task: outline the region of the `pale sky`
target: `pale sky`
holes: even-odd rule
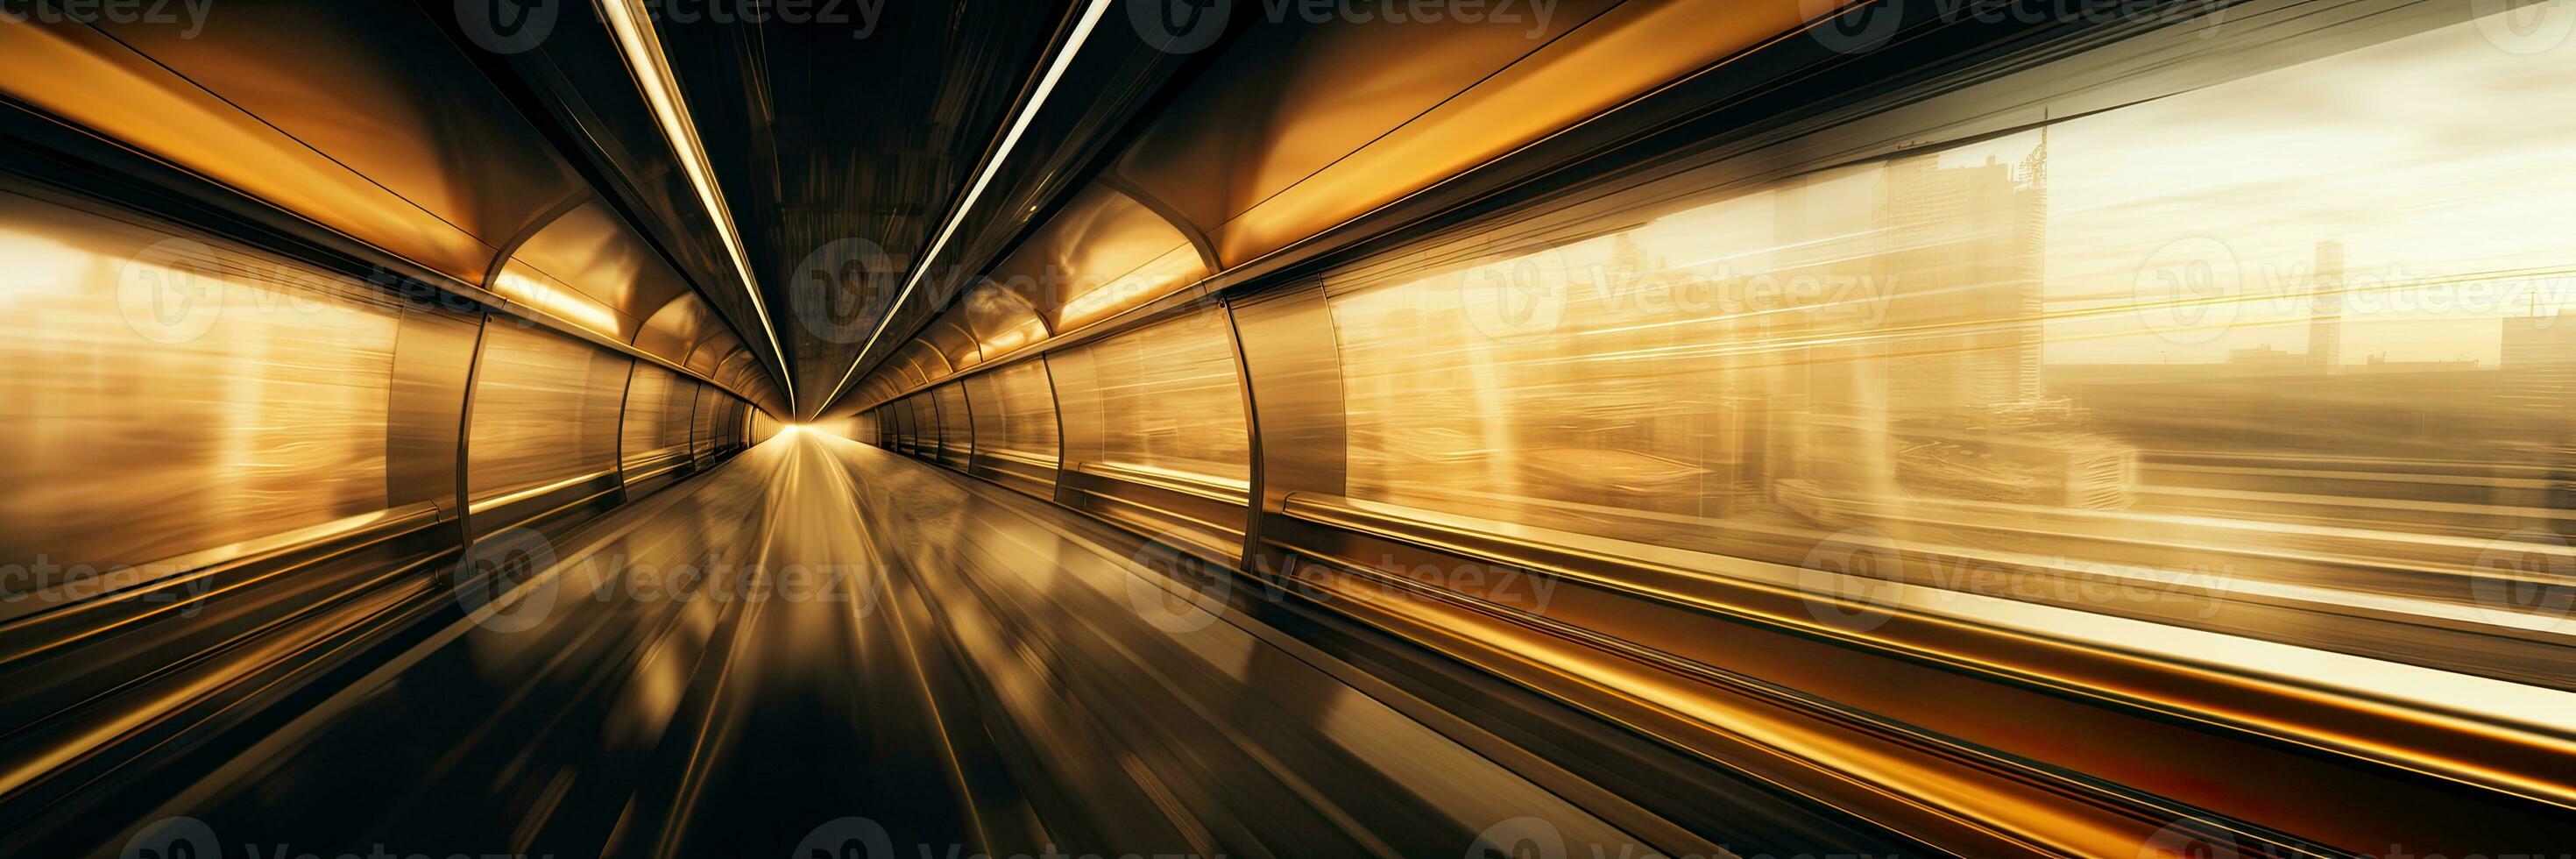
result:
[[[2527,315],[2535,291],[2543,308],[2576,307],[2576,149],[2576,46],[2530,56],[2492,47],[2471,23],[2461,24],[2053,127],[2050,133],[2051,207],[2048,272],[2051,315],[2095,305],[2088,298],[2130,303],[2141,266],[2176,241],[2187,256],[2233,252],[2244,299],[2234,305],[2234,325],[2205,344],[2178,343],[2150,335],[2086,340],[2090,334],[2147,331],[2143,322],[2117,319],[2051,324],[2051,363],[2222,361],[2226,350],[2264,344],[2295,352],[2305,350],[2307,305],[2298,297],[2318,240],[2342,241],[2355,294],[2345,300],[2344,363],[2385,352],[2392,360],[2497,360],[2497,317]],[[2018,161],[2037,139],[2034,133],[1944,154],[1944,162]],[[2478,273],[2541,268],[2549,274],[2498,280]],[[2447,287],[2413,285],[2436,275],[2462,281]]]
[[[2265,346],[2296,354],[2307,350],[2310,277],[2317,241],[2343,242],[2347,264],[2340,362],[2473,360],[2497,366],[2500,317],[2529,315],[2576,308],[2576,43],[2529,56],[2500,50],[2464,23],[2050,127],[2046,358],[2049,363],[2206,363],[2226,360],[2228,350]],[[1835,237],[1858,237],[1874,229],[1882,165],[1861,165],[1803,178],[1804,220],[1791,226],[1768,189],[1738,194],[1658,218],[1627,233],[1672,269],[1718,274],[1756,272],[1828,252]],[[2140,312],[2137,305],[2171,298],[2156,275],[2193,258],[2208,262],[2226,286],[2190,325]],[[1500,264],[1498,272],[1523,266],[1556,277],[1611,266],[1616,244],[1605,236]],[[2033,132],[1943,151],[1943,165],[2018,164],[2040,140]]]

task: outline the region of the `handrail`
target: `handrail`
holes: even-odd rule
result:
[[[362,514],[130,566],[114,566],[97,575],[44,587],[15,600],[0,600],[0,627],[35,614],[159,585],[184,575],[210,573],[292,554],[330,543],[362,537],[388,537],[437,520],[441,510],[435,502],[425,501],[377,512]]]
[[[1221,503],[1241,506],[1248,503],[1248,486],[1239,488],[1227,483],[1220,483],[1164,470],[1089,461],[1076,464],[1070,471],[1159,489]]]
[[[612,468],[597,471],[497,496],[493,496],[471,502],[468,509],[470,513],[477,514],[541,496],[556,491],[614,475],[617,469]]]
[[[1296,492],[1284,500],[1283,514],[1303,521],[1534,572],[1676,607],[1751,622],[1880,652],[2051,688],[2195,723],[2214,724],[2576,810],[2576,782],[2531,769],[2534,762],[2576,758],[2576,693],[2070,609],[1891,582],[1874,582],[1870,605],[1859,605],[1825,589],[1799,586],[1803,571],[1784,565],[1549,531],[1553,545],[1407,521],[1341,499]],[[1765,606],[1785,600],[1830,600],[1848,609],[1885,611],[1942,632],[1935,641],[1888,633],[1910,627],[1897,623],[1860,635]]]

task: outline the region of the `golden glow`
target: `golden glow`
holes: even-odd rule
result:
[[[625,398],[621,450],[628,479],[690,452],[692,414],[698,385],[662,367],[639,362],[634,369]]]
[[[479,502],[617,468],[621,403],[629,373],[629,359],[547,330],[497,320],[485,328],[481,358],[477,361],[468,468],[469,501]]]
[[[1151,259],[1135,270],[1104,283],[1067,301],[1055,314],[1052,327],[1059,333],[1070,332],[1153,302],[1191,285],[1208,274],[1194,247],[1183,244]]]
[[[1611,539],[1624,554],[1681,550],[1800,566],[1824,553],[1880,545],[1909,582],[2312,644],[2324,642],[2518,677],[2534,670],[2503,651],[2462,654],[2293,624],[2246,601],[2253,596],[2414,623],[2473,624],[2514,636],[2576,632],[2565,612],[2480,591],[2472,577],[2541,582],[2576,567],[2562,482],[2576,338],[2569,243],[2539,212],[2576,196],[2576,180],[2548,166],[2576,147],[2576,124],[2530,129],[2509,152],[2469,156],[2430,143],[2474,138],[2488,118],[2539,92],[2576,99],[2576,73],[2498,72],[2515,61],[2463,24],[2331,58],[2012,136],[1708,194],[1606,235],[1428,270],[1379,271],[1329,281],[1348,422],[1348,496],[1412,510]],[[2361,77],[2376,91],[2433,79],[2468,111],[2351,98],[2290,111],[2267,100]],[[2334,146],[2294,146],[2320,128],[2333,129]]]
[[[1062,417],[1065,467],[1070,470],[1102,466],[1239,492],[1248,486],[1249,440],[1242,393],[1222,310],[1211,309],[1048,356]]]
[[[1053,466],[1058,456],[1057,419],[1046,364],[1041,361],[1029,361],[970,377],[963,383],[970,398],[975,426],[975,454],[980,458],[1002,455]]]
[[[25,15],[0,15],[0,89],[37,107],[212,178],[285,209],[469,283],[483,283],[493,252],[492,246],[333,159],[89,26],[54,26]]]
[[[508,298],[526,303],[541,311],[616,339],[625,340],[618,316],[604,304],[560,284],[528,267],[514,261],[506,266],[494,283],[494,291]]]
[[[0,372],[0,421],[12,429],[0,439],[0,565],[106,565],[147,563],[385,510],[388,404],[398,319],[394,313],[340,293],[340,285],[319,273],[227,247],[166,234],[0,190]]]

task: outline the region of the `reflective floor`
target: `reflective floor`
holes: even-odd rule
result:
[[[284,845],[299,853],[807,856],[1086,852],[1249,856],[1466,854],[1482,839],[1555,838],[1565,843],[1647,847],[1633,834],[1341,680],[1351,667],[1211,599],[1200,598],[1124,555],[1113,532],[882,451],[814,433],[790,433],[713,470],[558,538],[495,539],[528,558],[514,587],[417,645],[139,820],[195,819],[222,844]]]

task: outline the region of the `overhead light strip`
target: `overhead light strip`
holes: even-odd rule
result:
[[[745,250],[670,67],[641,0],[600,0],[599,5],[662,131],[715,226],[772,349],[791,414],[797,411],[793,380],[772,321],[750,267]]]
[[[1028,100],[1015,117],[989,160],[985,163],[960,204],[955,209],[923,255],[918,258],[896,299],[890,303],[876,328],[832,391],[818,403],[816,417],[837,399],[930,268],[1003,164],[1099,21],[1113,0],[1092,0]]]

